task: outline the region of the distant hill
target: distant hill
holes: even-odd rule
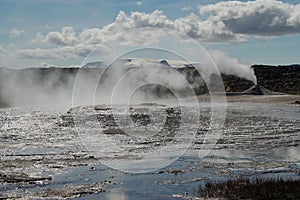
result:
[[[281,66],[283,65],[278,66],[260,65],[253,65],[252,68],[254,69],[258,84],[259,84],[268,89],[272,91],[273,91],[292,94],[300,94],[300,65],[296,65]]]
[[[46,95],[39,97],[43,100],[47,100],[52,97],[55,101],[55,91],[60,91],[60,96],[62,91],[67,98],[72,97],[72,89],[75,78],[79,68],[30,68],[18,70],[0,68],[0,106],[3,107],[10,106],[13,100],[18,103],[25,101],[31,102],[31,98],[36,100],[36,96],[31,95],[29,91],[34,91],[38,92],[43,90]],[[271,91],[292,94],[300,94],[300,65],[280,66],[254,65],[252,67],[257,77],[258,84]],[[196,94],[200,95],[208,92],[207,88],[197,70],[193,66],[189,65],[188,67],[178,67],[174,69],[183,74],[194,89]],[[231,92],[243,92],[255,84],[248,80],[232,75],[221,74],[227,91],[228,87]],[[169,92],[166,88],[161,88],[159,85],[154,87],[145,87],[145,90],[149,91],[160,97]],[[98,69],[88,68],[90,67],[101,64],[96,62],[88,66],[83,70],[88,74],[97,74],[96,70],[104,70],[97,68]],[[181,91],[184,95],[184,91]]]
[[[273,66],[269,65],[255,65],[251,66],[254,70],[255,74],[257,78],[257,83],[267,89],[271,91],[277,92],[281,93],[294,94],[300,95],[300,65]],[[232,92],[241,92],[251,87],[253,84],[252,82],[236,76],[230,75],[224,75],[223,73],[222,77],[224,82],[224,87],[229,86]]]

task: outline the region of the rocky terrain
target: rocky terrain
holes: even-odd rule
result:
[[[254,69],[257,80],[259,84],[268,89],[273,91],[291,94],[300,94],[300,65],[280,66],[255,65],[251,67]]]
[[[252,67],[254,71],[257,78],[257,83],[267,89],[276,92],[291,94],[300,94],[300,65],[279,66],[261,65],[253,65]],[[240,92],[246,90],[254,84],[252,82],[232,75],[223,75],[224,86],[228,86],[228,84],[231,88],[232,92]]]

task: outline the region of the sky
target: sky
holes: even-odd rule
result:
[[[247,65],[258,64],[269,64],[276,65],[300,63],[300,0],[286,0],[278,1],[274,0],[236,1],[204,0],[145,0],[131,1],[109,0],[29,0],[25,1],[19,0],[0,0],[0,67],[15,68],[31,67],[68,66],[79,66],[85,58],[96,46],[100,45],[102,55],[111,50],[111,45],[102,45],[109,37],[120,34],[115,39],[120,45],[150,47],[162,40],[160,29],[169,29],[188,37],[202,45],[210,52],[223,52],[216,55],[225,55]],[[130,30],[139,29],[146,29],[150,27],[155,29],[152,33],[130,34]],[[176,40],[164,42],[176,48],[181,48]]]

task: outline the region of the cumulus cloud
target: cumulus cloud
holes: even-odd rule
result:
[[[89,50],[93,49],[94,46],[100,44],[108,38],[116,34],[138,28],[154,27],[155,28],[168,28],[179,32],[199,41],[224,43],[225,42],[234,42],[247,40],[248,36],[266,37],[300,33],[300,4],[294,5],[274,0],[258,0],[249,2],[233,1],[226,1],[199,7],[199,14],[190,14],[184,17],[172,20],[167,17],[162,11],[156,10],[150,13],[138,12],[131,12],[129,15],[122,11],[117,14],[115,21],[100,28],[88,28],[76,32],[72,27],[64,27],[58,31],[52,31],[45,34],[37,33],[36,37],[32,42],[44,42],[58,46],[52,49],[28,49],[20,51],[19,55],[35,58],[37,57],[50,59],[67,58],[74,58],[80,56],[85,56]],[[119,35],[118,42],[126,45],[151,44],[159,41],[156,39],[162,35],[157,31],[145,31],[138,34],[127,32],[124,34]],[[185,10],[189,9],[186,6]]]
[[[20,37],[25,31],[23,29],[15,28],[11,30],[10,33],[10,37]]]
[[[108,26],[107,27],[115,29],[118,28],[125,30],[131,29],[133,28],[152,27],[173,28],[173,22],[167,18],[168,17],[163,14],[163,12],[159,10],[156,10],[151,13],[136,12],[132,12],[130,16],[129,16],[125,13],[122,11],[120,11],[114,23],[113,23]]]
[[[72,27],[64,27],[59,31],[54,31],[50,32],[45,35],[41,33],[37,33],[35,39],[31,42],[36,43],[44,42],[52,44],[59,46],[51,49],[43,49],[39,48],[31,49],[23,49],[17,52],[19,56],[28,58],[49,59],[73,59],[77,57],[85,57],[97,44],[97,46],[113,35],[125,31],[137,28],[150,27],[174,28],[174,23],[165,16],[161,11],[155,10],[154,12],[147,14],[148,13],[132,12],[129,16],[122,11],[119,12],[114,22],[101,28],[94,28],[84,29],[79,33],[77,34]],[[132,33],[120,34],[116,41],[125,45],[131,45],[142,44],[146,45],[157,41],[157,36],[161,33],[157,32],[140,31],[140,34]],[[111,47],[103,46],[103,51],[109,51]]]
[[[57,45],[64,46],[68,46],[73,45],[77,42],[77,38],[76,33],[73,28],[74,27],[64,27],[60,30],[62,31],[55,31],[47,33],[47,35],[43,35],[41,32],[37,33],[36,37],[34,40],[34,42],[46,42]]]
[[[223,24],[219,23],[213,23],[209,21],[202,21],[198,16],[194,14],[191,14],[183,18],[177,19],[174,22],[175,30],[190,37],[199,41],[212,42],[221,42],[240,41],[240,37],[225,29],[224,28]]]
[[[92,44],[96,44],[100,43],[110,36],[124,31],[131,30],[136,28],[153,27],[169,28],[177,31],[199,41],[214,42],[230,42],[246,40],[249,35],[260,36],[271,36],[300,33],[300,5],[294,5],[274,0],[258,0],[246,2],[234,1],[229,1],[212,4],[199,7],[200,16],[193,13],[181,18],[170,20],[161,10],[156,10],[150,13],[138,12],[131,12],[129,15],[121,10],[116,17],[115,21],[101,28],[97,28],[83,29],[80,33],[76,34],[72,27],[64,27],[59,31],[48,32],[45,36],[38,32],[35,41],[42,41],[62,46],[69,46],[79,43]],[[183,10],[188,10],[190,7],[184,7]],[[204,20],[203,16],[208,16]]]
[[[238,1],[228,1],[199,7],[200,13],[209,15],[207,20],[212,24],[220,24],[221,30],[226,30],[234,34],[261,36],[273,36],[300,33],[300,5],[294,5],[274,0],[257,0],[255,1],[242,2]]]
[[[154,27],[155,28],[166,28],[175,30],[182,34],[185,34],[195,39],[203,41],[220,41],[222,40],[231,41],[239,39],[235,35],[225,30],[221,29],[225,27],[221,23],[217,24],[213,24],[208,21],[201,21],[198,15],[192,14],[182,18],[171,20],[160,10],[156,10],[150,13],[138,12],[133,12],[129,15],[122,11],[120,11],[116,17],[115,21],[101,28],[95,28],[83,29],[80,33],[76,34],[72,27],[63,27],[61,31],[50,32],[45,35],[38,33],[33,41],[36,42],[46,42],[62,46],[69,46],[77,43],[88,44],[98,44],[115,34],[126,31],[138,28]],[[120,37],[120,41],[129,42],[131,41],[123,37],[131,38],[135,38],[138,44],[142,41],[149,42],[149,36],[147,41],[144,35],[135,35],[135,37],[127,36]],[[150,33],[154,36],[155,36],[155,33]]]
[[[98,44],[102,42],[108,35],[105,34],[101,29],[97,28],[92,28],[88,29],[83,29],[81,33],[79,34],[78,41],[82,42],[80,43],[94,44]]]
[[[47,49],[36,48],[34,49],[23,49],[16,52],[19,57],[29,58],[38,59],[44,59],[48,60],[53,59],[75,59],[79,57],[83,57],[87,56],[94,47],[93,45],[77,44],[79,45],[71,46],[67,46],[55,48]],[[109,49],[109,47],[103,46],[102,48],[98,48],[101,49],[105,54]]]

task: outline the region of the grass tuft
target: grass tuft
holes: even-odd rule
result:
[[[300,199],[300,180],[294,180],[272,179],[268,179],[256,178],[255,180],[251,180],[247,178],[241,178],[234,180],[228,180],[224,182],[209,182],[203,187],[199,188],[199,196],[202,197],[213,198],[236,199]]]

